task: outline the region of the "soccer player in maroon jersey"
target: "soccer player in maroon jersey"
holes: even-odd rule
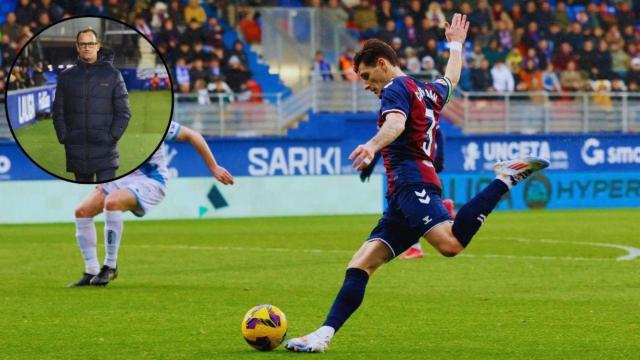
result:
[[[376,39],[368,40],[354,58],[355,70],[363,80],[365,88],[376,94],[381,100],[377,134],[366,143],[358,146],[350,155],[354,168],[361,170],[371,163],[377,152],[381,152],[388,181],[388,207],[368,238],[349,262],[342,288],[338,293],[323,325],[311,334],[286,341],[285,346],[288,350],[302,352],[324,352],[335,333],[361,304],[369,277],[381,266],[403,252],[422,237],[443,255],[451,258],[464,250],[504,194],[512,187],[533,173],[548,166],[548,161],[537,158],[526,158],[500,162],[495,165],[496,179],[472,199],[460,208],[454,221],[441,201],[441,185],[433,164],[439,114],[451,96],[454,87],[459,81],[462,65],[461,51],[469,26],[466,15],[454,14],[451,24],[445,24],[445,34],[449,43],[450,55],[444,77],[433,82],[425,83],[405,75],[400,68],[395,51],[385,43]]]

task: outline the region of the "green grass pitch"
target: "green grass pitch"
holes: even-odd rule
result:
[[[449,260],[429,249],[426,258],[408,261],[395,260],[381,268],[370,280],[363,305],[338,333],[325,355],[291,354],[281,347],[269,353],[259,353],[243,342],[239,324],[246,310],[259,303],[273,303],[287,313],[290,337],[305,334],[320,325],[341,284],[347,262],[377,221],[376,216],[316,217],[183,221],[126,222],[119,260],[120,277],[105,288],[67,289],[64,285],[82,275],[82,259],[75,243],[73,224],[2,226],[0,233],[0,304],[2,324],[0,331],[1,354],[4,359],[58,358],[63,359],[111,358],[124,359],[297,359],[311,357],[318,359],[634,359],[640,358],[640,258],[628,261],[615,260],[629,253],[616,245],[640,248],[640,210],[498,212],[492,215],[463,255]],[[103,253],[102,224],[98,223],[100,259]]]
[[[129,93],[132,115],[129,125],[118,145],[120,156],[120,166],[116,173],[117,176],[123,175],[139,166],[155,149],[162,138],[167,127],[171,111],[171,92],[167,90],[161,91],[133,91]],[[64,146],[58,143],[52,121],[50,119],[40,121],[34,125],[17,129],[16,135],[20,144],[33,160],[44,168],[57,175],[69,179],[75,179],[74,174],[66,171],[66,166]]]

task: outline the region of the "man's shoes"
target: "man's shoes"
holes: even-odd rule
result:
[[[452,199],[446,199],[442,201],[442,202],[447,211],[452,218],[455,218],[456,215],[454,207],[454,203]]]
[[[106,265],[101,268],[100,272],[91,279],[90,284],[94,286],[105,286],[111,281],[117,278],[118,274],[117,268],[112,268]]]
[[[421,247],[413,246],[407,250],[398,257],[403,260],[407,260],[421,258],[425,255]]]
[[[66,286],[70,288],[75,287],[87,286],[91,285],[91,282],[92,278],[96,275],[85,273],[83,273],[83,275],[78,281],[71,283],[70,283]]]
[[[549,161],[541,158],[533,157],[528,157],[524,158],[499,162],[494,165],[494,171],[499,179],[509,182],[513,186],[524,180],[533,173],[549,166]]]
[[[324,352],[327,350],[329,344],[330,338],[323,338],[314,332],[305,336],[288,340],[285,342],[284,346],[287,350],[297,352],[317,353]]]

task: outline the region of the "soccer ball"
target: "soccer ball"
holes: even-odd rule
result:
[[[263,305],[258,305],[249,310],[244,317],[241,326],[242,335],[248,344],[261,351],[267,351],[272,350],[279,346],[286,334],[287,328],[287,320],[285,315],[278,307],[271,305],[265,304]]]

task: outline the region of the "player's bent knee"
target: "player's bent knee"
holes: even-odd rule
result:
[[[83,207],[78,207],[77,209],[76,207],[74,214],[75,214],[75,218],[87,218],[92,217],[92,213],[91,215],[88,210]]]
[[[437,249],[443,256],[448,257],[453,257],[457,255],[464,250],[464,249],[460,243],[454,238],[453,241],[448,242],[440,245]]]
[[[118,200],[113,197],[109,196],[107,196],[104,203],[104,209],[107,210],[111,211],[120,210],[120,204]]]

